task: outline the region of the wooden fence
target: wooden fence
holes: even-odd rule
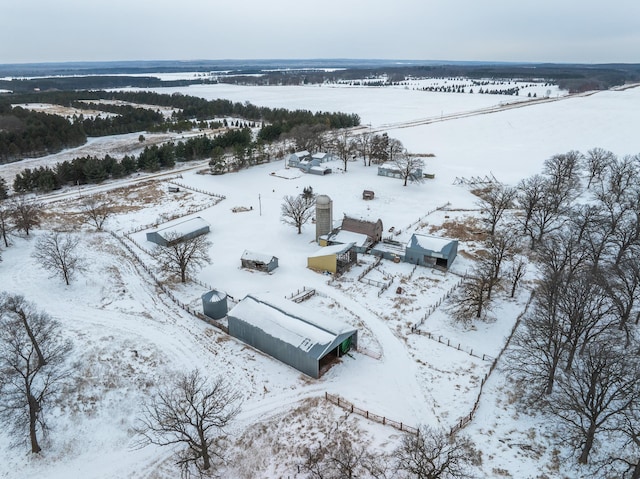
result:
[[[192,308],[187,304],[180,301],[166,285],[158,278],[154,272],[140,257],[127,242],[113,231],[109,231],[112,237],[119,241],[131,255],[135,260],[137,264],[143,268],[148,275],[152,278],[158,288],[159,287],[167,296],[172,302],[188,313],[218,328],[228,334],[228,328],[222,324],[215,321],[207,317],[202,313]],[[136,244],[132,239],[128,238],[128,239]]]
[[[452,293],[461,285],[466,278],[466,274],[455,284],[441,297],[440,297],[436,303],[429,306],[426,311],[422,318],[415,324],[411,328],[411,332],[414,333],[424,324],[426,320],[445,300],[449,298]]]
[[[471,356],[478,358],[484,361],[494,361],[495,358],[486,354],[481,354],[471,348],[467,348],[458,343],[453,342],[449,339],[440,335],[435,335],[430,332],[426,331],[418,330],[414,330],[413,333],[423,336],[447,346],[466,353]]]
[[[457,423],[450,429],[450,435],[454,435],[468,425],[472,421],[479,406],[483,391],[484,386],[497,365],[499,360],[508,347],[514,335],[529,307],[535,295],[535,291],[532,291],[523,311],[518,316],[504,345],[492,363],[488,371],[482,379],[479,392],[472,408],[469,414],[463,417],[459,418]]]
[[[217,198],[219,202],[227,198],[226,197],[226,196],[207,191],[202,189],[196,188],[192,186],[188,186],[180,182],[174,180],[170,180],[169,182],[175,185],[185,189],[193,191],[210,196]]]
[[[296,303],[300,303],[310,298],[316,294],[316,289],[308,289],[303,286],[302,290],[298,290],[285,298],[290,300]]]
[[[393,427],[401,431],[403,431],[418,435],[419,433],[418,429],[397,421],[392,420],[383,416],[377,415],[366,410],[357,407],[353,404],[337,396],[325,392],[325,399],[349,412],[354,413],[381,424]]]
[[[358,277],[358,281],[359,281],[363,278],[372,270],[379,265],[382,260],[382,257],[378,256],[376,256],[376,258],[374,262],[368,266],[362,271]]]
[[[446,208],[451,205],[450,202],[444,204],[429,211],[423,215],[403,229],[393,229],[393,235],[397,236],[401,234],[405,230],[409,230],[424,220],[424,218],[437,211],[442,210]],[[388,238],[390,239],[393,237],[391,236]]]

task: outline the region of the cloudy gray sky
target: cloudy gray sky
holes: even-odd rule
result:
[[[483,61],[582,62],[591,63],[619,62],[640,63],[640,0],[634,0],[306,0],[1,0],[0,5],[0,63],[128,60],[253,59],[348,58]]]

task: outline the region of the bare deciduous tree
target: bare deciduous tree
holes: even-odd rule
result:
[[[393,138],[389,138],[387,145],[388,162],[395,163],[397,155],[403,155],[406,150],[404,146],[400,140]]]
[[[3,203],[0,203],[0,236],[5,246],[5,247],[9,247],[9,240],[8,238],[14,226],[12,225],[10,221],[13,216],[9,206]]]
[[[573,150],[563,154],[557,154],[546,160],[544,164],[544,172],[550,180],[550,188],[556,195],[569,196],[572,200],[579,192],[580,184],[579,180],[580,168],[582,166],[584,155],[578,151]]]
[[[502,184],[496,184],[486,189],[478,192],[479,199],[478,203],[483,213],[484,219],[489,226],[489,234],[493,236],[497,226],[504,214],[506,210],[513,207],[514,201],[517,191],[516,189]]]
[[[469,470],[477,454],[469,440],[461,436],[452,436],[443,431],[424,426],[420,426],[418,435],[405,435],[400,446],[395,452],[395,456],[398,470],[408,473],[412,479],[459,479],[472,477]]]
[[[490,293],[495,283],[495,271],[491,261],[484,258],[478,262],[471,272],[467,275],[458,289],[453,292],[451,304],[448,309],[456,320],[466,323],[471,322],[474,318],[479,319],[489,308],[491,299]]]
[[[315,199],[315,195],[311,197],[302,195],[294,196],[288,195],[283,198],[284,201],[281,207],[281,211],[282,221],[297,228],[298,234],[301,234],[302,226],[314,215]]]
[[[361,156],[363,160],[364,166],[371,166],[372,135],[370,132],[365,132],[358,135],[355,139],[354,143],[356,152]]]
[[[218,444],[225,427],[229,425],[240,412],[241,395],[224,378],[207,379],[201,371],[195,370],[178,374],[175,380],[160,389],[156,394],[152,395],[144,406],[137,432],[141,435],[141,445],[152,444],[164,446],[180,445],[184,447],[177,455],[177,462],[186,472],[192,468],[202,472],[209,471],[216,466],[217,461],[223,461],[223,452]]]
[[[352,158],[355,149],[354,142],[348,130],[344,129],[343,130],[339,130],[333,133],[330,141],[332,150],[343,162],[345,172],[347,171],[348,163]]]
[[[310,479],[352,479],[364,477],[371,477],[375,479],[385,479],[389,472],[388,461],[386,457],[379,457],[369,452],[365,444],[359,444],[353,437],[349,437],[344,431],[338,430],[327,436],[326,440],[316,446],[306,448],[303,454],[304,460],[301,466],[302,470],[307,473]]]
[[[588,176],[588,183],[587,188],[590,188],[594,180],[602,181],[606,170],[609,164],[616,159],[615,155],[611,152],[600,148],[594,148],[589,150],[583,160]]]
[[[42,205],[37,202],[28,200],[25,196],[21,195],[16,197],[15,197],[11,203],[11,210],[14,222],[14,225],[17,230],[24,232],[27,237],[30,231],[34,228],[40,225],[40,216],[42,212]]]
[[[529,233],[529,224],[534,210],[536,210],[544,197],[546,188],[546,181],[544,177],[540,175],[535,175],[519,182],[517,189],[517,194],[515,199],[517,204],[524,214],[524,218],[521,220],[523,227],[523,233]]]
[[[82,203],[82,211],[85,221],[86,222],[96,227],[97,231],[102,231],[105,221],[110,217],[113,212],[113,208],[112,201],[106,196],[90,196]]]
[[[11,427],[16,439],[16,444],[23,443],[28,436],[32,454],[40,452],[39,436],[46,428],[43,413],[48,402],[59,393],[61,381],[68,375],[64,363],[71,349],[71,343],[62,338],[58,323],[45,313],[37,311],[34,305],[24,300],[22,296],[3,293],[0,297],[0,370],[0,418]]]
[[[33,257],[39,261],[41,266],[50,271],[53,276],[60,274],[67,285],[71,282],[76,272],[83,270],[82,261],[76,250],[80,240],[79,238],[67,233],[53,232],[42,236],[38,239]]]
[[[424,163],[422,159],[407,154],[405,151],[395,153],[393,163],[400,172],[401,179],[403,179],[403,186],[406,186],[409,180],[416,182],[422,182],[423,180],[422,176],[418,174],[417,170],[424,168]]]
[[[571,371],[558,377],[557,386],[552,399],[549,403],[553,414],[561,420],[567,435],[580,451],[579,462],[585,464],[589,462],[589,458],[598,434],[609,425],[613,425],[616,419],[634,403],[639,400],[637,384],[640,379],[637,359],[631,358],[618,350],[612,341],[598,341],[590,344],[576,362]]]
[[[166,236],[168,242],[168,246],[157,246],[154,251],[163,271],[171,272],[179,275],[182,283],[186,283],[188,273],[211,262],[211,260],[208,252],[212,245],[210,241],[207,240],[205,235],[202,235],[187,239],[179,240],[177,233],[171,233]]]
[[[518,254],[512,258],[511,262],[510,269],[507,274],[508,278],[511,283],[511,289],[510,296],[511,298],[515,297],[516,290],[521,281],[524,277],[527,270],[528,260],[524,255]]]

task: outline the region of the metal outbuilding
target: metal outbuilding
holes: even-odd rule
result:
[[[219,320],[225,317],[228,311],[227,294],[221,291],[213,290],[202,295],[201,297],[203,305],[203,313],[212,319]]]
[[[351,326],[336,320],[319,312],[275,295],[267,294],[249,294],[228,313],[228,322],[229,334],[288,365],[314,378],[320,377],[322,370],[351,349],[357,349],[357,330]]]
[[[146,233],[146,239],[161,246],[169,246],[201,235],[206,234],[210,231],[210,225],[202,218],[198,216],[190,219],[168,225],[161,229]]]
[[[440,266],[449,269],[457,254],[458,241],[453,239],[417,234],[414,233],[405,248],[405,256],[404,261],[410,263],[425,266]]]

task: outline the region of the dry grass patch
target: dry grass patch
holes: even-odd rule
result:
[[[479,219],[474,217],[467,217],[463,219],[453,220],[447,220],[439,226],[431,226],[429,230],[430,234],[439,233],[443,233],[446,237],[458,239],[460,241],[485,241],[487,236],[486,228],[484,227]]]

